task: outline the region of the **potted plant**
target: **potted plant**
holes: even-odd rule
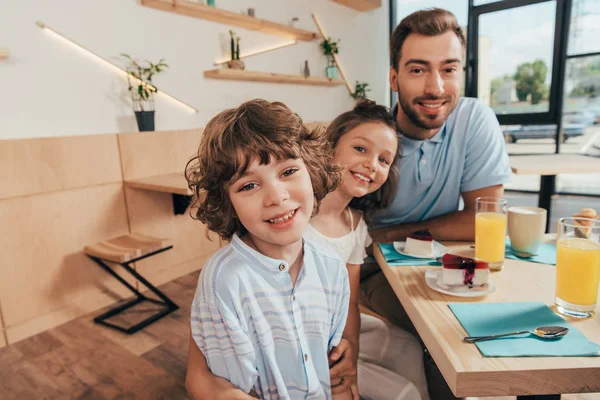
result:
[[[353,93],[352,96],[357,102],[364,99],[368,99],[366,93],[372,89],[366,87],[370,85],[366,82],[362,82],[356,81],[355,88]]]
[[[127,73],[128,83],[128,89],[131,93],[134,110],[139,131],[153,131],[155,126],[154,121],[155,108],[154,107],[154,95],[158,90],[152,83],[153,76],[167,69],[168,65],[161,59],[155,64],[149,61],[139,62],[127,54],[122,53],[121,56],[124,60]]]
[[[324,55],[328,58],[328,64],[326,68],[326,76],[330,79],[338,79],[338,69],[334,58],[334,54],[338,54],[339,51],[338,44],[340,40],[336,41],[332,40],[330,36],[321,42],[320,45]]]

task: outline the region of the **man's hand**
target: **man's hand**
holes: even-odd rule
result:
[[[357,376],[357,369],[355,351],[349,341],[342,338],[338,346],[332,349],[329,355],[330,377],[332,394],[339,394],[344,392],[354,386],[356,386]],[[358,393],[357,387],[353,392],[353,397],[358,400],[358,396],[354,397],[354,392]]]

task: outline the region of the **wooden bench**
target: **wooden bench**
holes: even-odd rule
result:
[[[132,233],[96,243],[84,247],[84,253],[111,275],[128,288],[136,297],[132,300],[113,308],[94,319],[96,323],[104,325],[131,335],[179,308],[177,305],[136,271],[129,264],[168,250],[172,248],[168,240],[146,236],[138,233]],[[142,302],[149,302],[163,306],[160,311],[129,327],[124,327],[105,320],[115,316]],[[151,298],[145,296],[106,264],[106,262],[119,264],[130,274],[162,300]]]

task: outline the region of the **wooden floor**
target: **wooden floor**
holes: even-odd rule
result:
[[[38,400],[45,399],[145,399],[167,399],[171,400],[188,399],[184,386],[187,358],[189,331],[189,312],[198,277],[198,271],[161,286],[161,290],[182,308],[133,335],[127,335],[92,323],[93,316],[100,314],[102,310],[47,331],[12,345],[0,349],[0,399]]]
[[[145,400],[164,399],[175,400],[188,399],[184,386],[188,345],[190,305],[194,294],[198,277],[198,271],[161,286],[162,290],[182,308],[131,336],[94,324],[92,320],[94,316],[100,314],[102,310],[52,329],[20,342],[0,349],[0,400],[110,399],[115,400],[136,399]],[[564,400],[585,400],[600,399],[600,394],[564,395]],[[497,397],[485,399],[503,400],[515,400],[515,397]],[[139,313],[130,313],[129,318],[140,317]]]

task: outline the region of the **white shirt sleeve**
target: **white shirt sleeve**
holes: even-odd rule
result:
[[[252,389],[258,377],[258,372],[255,359],[255,353],[251,341],[232,312],[227,310],[225,305],[217,300],[218,304],[214,304],[203,299],[194,299],[192,304],[191,313],[191,328],[194,341],[205,357],[209,368],[213,374],[226,379],[247,393]]]
[[[365,248],[369,246],[373,242],[368,232],[368,228],[361,214],[360,220],[355,231],[355,236],[356,238],[355,245],[347,261],[348,264],[354,264],[361,265],[367,256]]]

